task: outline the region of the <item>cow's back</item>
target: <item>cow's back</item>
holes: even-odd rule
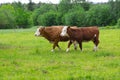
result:
[[[83,41],[88,41],[93,39],[94,38],[99,36],[99,31],[98,27],[86,27],[84,28],[80,28],[82,32],[82,35]]]
[[[65,36],[65,37],[60,36],[61,30],[62,30],[63,26],[51,26],[51,27],[46,27],[44,30],[45,33],[43,34],[46,35],[44,36],[47,39],[50,41],[54,42],[55,40],[58,40],[58,41],[68,41],[69,39],[68,37]],[[46,37],[45,36],[46,36]]]
[[[45,33],[44,34],[49,41],[53,41],[59,37],[60,31],[61,29],[62,31],[62,27],[60,26],[53,26],[51,27],[46,27],[44,30]]]

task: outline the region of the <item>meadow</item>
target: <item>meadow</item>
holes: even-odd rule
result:
[[[71,47],[69,52],[67,54],[65,51],[67,47],[67,42],[60,42],[59,44],[62,49],[60,52],[56,47],[55,52],[51,52],[52,46],[47,40],[42,37],[36,37],[35,38],[34,33],[36,29],[17,29],[11,30],[13,29],[9,30],[0,30],[0,80],[119,80],[120,78],[120,29],[100,29],[100,43],[98,47],[98,51],[94,52],[92,51],[94,46],[92,42],[83,43],[83,51],[81,52],[78,46],[78,50],[74,50],[73,45]]]

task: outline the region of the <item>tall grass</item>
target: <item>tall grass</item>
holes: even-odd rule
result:
[[[20,30],[0,30],[0,80],[50,80],[119,80],[120,78],[120,29],[101,29],[100,32],[100,41],[99,48],[97,52],[93,52],[92,50],[94,46],[92,42],[83,43],[83,49],[82,53],[79,49],[75,51],[72,44],[70,51],[71,52],[66,53],[65,51],[68,42],[60,42],[59,44],[62,49],[60,52],[56,47],[55,52],[51,52],[52,46],[47,40],[41,37],[35,37],[34,34],[35,29],[22,29]]]

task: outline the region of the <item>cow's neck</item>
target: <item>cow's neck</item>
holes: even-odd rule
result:
[[[75,29],[69,28],[67,33],[68,33],[69,36],[71,40],[75,40],[79,41],[82,37],[81,29]],[[81,36],[81,37],[80,38],[80,36]]]
[[[67,31],[68,34],[70,38],[74,38],[74,36],[75,36],[72,28],[69,28]]]
[[[44,30],[42,33],[42,36],[46,38],[48,40],[50,40],[50,37],[48,33]]]

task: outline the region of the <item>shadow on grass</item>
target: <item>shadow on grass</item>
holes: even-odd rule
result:
[[[12,46],[8,44],[0,44],[0,49],[9,49],[13,47],[14,46]]]
[[[98,53],[91,50],[87,51],[89,50],[84,50],[82,51],[78,49],[78,50],[71,49],[70,51],[66,52],[66,49],[62,49],[60,50],[56,49],[52,52],[50,49],[50,48],[45,49],[37,47],[38,48],[36,48],[29,54],[35,55],[48,54],[91,54]]]
[[[28,50],[32,48],[33,47],[19,45],[18,46],[7,44],[0,44],[0,49],[4,49],[2,50],[7,49],[17,49]]]
[[[87,75],[86,76],[82,76],[76,77],[72,76],[69,78],[67,79],[70,80],[104,80],[104,78],[99,76],[95,76]]]
[[[96,57],[105,57],[110,56],[114,57],[115,55],[112,53],[108,51],[103,51],[102,52],[98,52],[98,53],[93,55]]]

